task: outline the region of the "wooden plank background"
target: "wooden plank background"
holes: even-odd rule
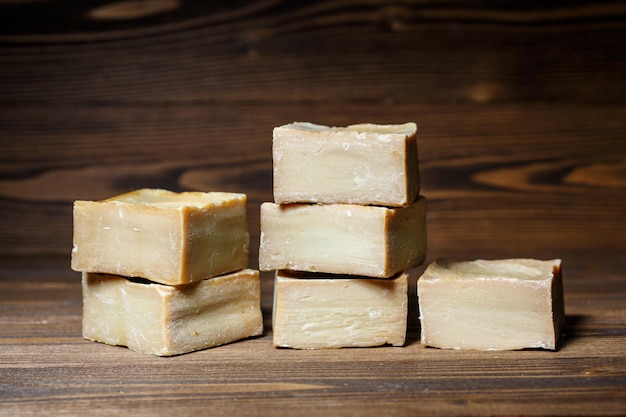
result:
[[[409,121],[418,123],[423,192],[429,200],[429,252],[434,258],[462,248],[475,257],[493,250],[503,255],[553,256],[562,250],[596,248],[625,250],[626,176],[626,4],[622,2],[576,2],[543,6],[541,2],[329,1],[287,3],[270,1],[220,3],[182,0],[0,2],[0,255],[69,255],[71,248],[71,205],[75,199],[100,199],[143,186],[175,190],[218,190],[248,193],[252,244],[251,265],[256,265],[259,203],[271,200],[271,128],[296,120],[335,125],[363,122],[391,123]]]
[[[626,1],[541,2],[537,1],[281,1],[103,0],[0,0],[0,409],[0,414],[110,415],[120,412],[148,415],[180,413],[222,415],[532,415],[623,415],[625,407],[626,251]],[[297,120],[338,126],[361,122],[418,124],[422,192],[428,199],[428,261],[441,256],[463,259],[525,256],[563,259],[568,325],[561,350],[490,353],[441,351],[419,345],[416,299],[412,295],[407,347],[307,352],[271,348],[272,274],[262,274],[265,335],[251,340],[172,358],[155,358],[83,340],[80,333],[81,309],[78,274],[68,269],[72,242],[72,201],[79,199],[102,199],[137,188],[243,192],[248,195],[251,241],[250,267],[258,266],[259,204],[272,200],[271,128]]]

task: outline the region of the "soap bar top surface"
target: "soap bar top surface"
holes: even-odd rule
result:
[[[530,348],[556,349],[565,320],[561,266],[561,260],[512,259],[453,262],[443,259],[431,263],[418,280],[418,295],[421,325],[421,340],[424,345],[452,349],[507,350]]]
[[[224,192],[182,192],[178,193],[167,190],[159,189],[139,189],[103,200],[102,203],[116,202],[137,205],[148,206],[161,209],[188,210],[194,208],[200,208],[209,209],[209,208],[230,206],[245,203],[247,198],[245,194]]]
[[[262,333],[263,323],[260,305],[260,284],[258,271],[246,269],[182,286],[170,286],[139,279],[131,279],[115,275],[88,273],[82,273],[83,310],[82,329],[84,338],[112,345],[126,346],[133,350],[159,356],[176,355],[229,343]]]
[[[275,281],[273,327],[273,342],[275,347],[287,347],[299,349],[325,349],[349,347],[368,347],[385,345],[402,346],[405,342],[407,326],[408,304],[408,277],[406,273],[402,273],[392,279],[377,279],[365,277],[342,275],[319,274],[290,271],[277,271]]]
[[[142,189],[100,201],[75,201],[73,215],[74,226],[72,258],[72,268],[77,271],[105,273],[144,278],[167,285],[181,285],[245,268],[248,264],[249,237],[246,208],[247,198],[245,194],[217,192],[190,192],[176,193],[166,190]]]
[[[419,194],[418,156],[415,123],[392,125],[358,124],[345,127],[332,127],[303,122],[296,122],[273,129],[274,202],[279,204],[294,203],[341,203],[390,206],[408,206]]]
[[[417,128],[415,123],[411,122],[400,124],[380,124],[368,123],[354,124],[343,127],[334,127],[307,122],[295,122],[278,127],[277,129],[288,129],[300,131],[325,132],[349,132],[357,135],[368,134],[379,134],[398,135],[399,138],[415,135]],[[389,140],[389,137],[380,140]]]
[[[544,281],[549,282],[553,279],[554,272],[560,270],[561,260],[512,259],[492,260],[478,260],[457,262],[453,262],[446,259],[440,259],[430,264],[422,277],[424,281],[431,279],[439,280],[443,279],[464,280],[487,280],[498,279],[522,281]]]

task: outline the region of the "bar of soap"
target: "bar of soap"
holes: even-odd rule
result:
[[[415,123],[392,125],[360,124],[343,127],[331,127],[309,123],[297,122],[273,128],[273,158],[274,200],[277,204],[296,203],[342,203],[390,206],[406,206],[413,202],[418,195],[420,187]]]
[[[82,332],[85,339],[112,345],[126,346],[132,350],[159,356],[171,356],[225,344],[260,334],[264,331],[260,304],[260,283],[258,270],[245,269],[240,271],[181,286],[169,286],[138,279],[134,279],[113,275],[89,273],[82,273],[83,309]]]
[[[215,192],[188,192],[178,193],[155,189],[142,189],[101,201],[75,201],[73,215],[74,227],[72,259],[71,266],[75,271],[106,273],[134,277],[140,277],[168,285],[179,285],[247,268],[249,239],[246,208],[247,198],[245,194]]]
[[[506,259],[502,260],[480,260],[464,262],[454,262],[439,260],[429,265],[418,281],[418,291],[421,328],[421,342],[428,346],[451,349],[498,350],[514,350],[528,348],[539,348],[555,350],[565,319],[561,267],[561,260]]]
[[[312,272],[359,275],[381,278],[387,278],[421,264],[424,260],[426,248],[426,199],[420,196],[412,205],[402,208],[392,208],[346,204],[330,204],[326,205],[306,204],[280,205],[269,202],[261,204],[261,234],[259,254],[259,268],[264,271],[285,269]]]
[[[407,324],[408,297],[407,292],[407,275],[403,273],[392,279],[378,279],[361,277],[335,276],[288,271],[276,271],[273,316],[273,344],[277,347],[286,347],[298,349],[324,349],[348,347],[368,347],[386,345],[401,346],[405,343]]]

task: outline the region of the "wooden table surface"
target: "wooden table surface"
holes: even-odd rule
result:
[[[295,415],[626,415],[626,1],[529,2],[521,1],[301,1],[95,0],[76,2],[66,0],[0,1],[0,415]],[[563,258],[567,330],[558,351],[475,352],[434,350],[420,345],[414,283],[424,266],[412,270],[409,340],[405,347],[301,351],[271,347],[272,275],[261,275],[266,332],[261,337],[172,358],[160,358],[82,340],[79,274],[68,267],[72,241],[72,201],[80,199],[97,200],[142,187],[188,190],[245,192],[249,197],[250,267],[258,267],[259,205],[272,199],[271,128],[297,120],[333,125],[417,122],[422,193],[428,200],[428,262],[442,256],[460,260],[512,257]]]
[[[558,351],[531,350],[492,352],[457,351],[426,348],[419,343],[417,316],[415,309],[415,292],[411,291],[411,320],[407,346],[306,351],[273,348],[271,338],[271,288],[265,287],[263,305],[267,332],[263,336],[211,349],[174,357],[156,357],[81,339],[80,276],[68,269],[67,260],[56,262],[49,260],[41,264],[7,262],[0,272],[0,409],[2,415],[58,414],[111,416],[119,412],[130,415],[265,415],[269,416],[380,415],[623,415],[626,410],[626,277],[623,253],[613,256],[604,253],[571,253],[564,257],[564,276],[567,325]]]

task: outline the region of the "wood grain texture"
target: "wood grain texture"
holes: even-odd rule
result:
[[[271,128],[297,119],[337,125],[366,121],[388,123],[412,120],[419,124],[423,192],[431,201],[428,242],[435,253],[471,245],[479,250],[508,245],[512,250],[588,246],[626,247],[626,235],[621,218],[626,209],[626,111],[624,74],[626,67],[626,5],[622,2],[591,2],[546,8],[535,4],[481,4],[469,6],[463,2],[303,2],[297,6],[273,2],[235,2],[220,6],[199,1],[118,1],[0,3],[0,220],[0,253],[67,255],[71,246],[71,202],[77,199],[99,199],[140,187],[235,191],[249,194],[253,263],[258,239],[258,205],[271,199]]]
[[[0,415],[38,414],[109,415],[118,412],[140,415],[204,413],[214,415],[623,415],[626,408],[625,329],[626,159],[626,1],[527,2],[407,1],[246,1],[214,2],[183,0],[37,0],[25,2],[0,0]],[[272,274],[262,274],[262,301],[267,331],[261,338],[173,358],[155,358],[82,340],[80,336],[81,303],[78,274],[68,269],[72,240],[72,201],[79,199],[100,199],[138,188],[243,192],[248,195],[251,241],[250,267],[258,266],[259,204],[272,200],[271,128],[297,120],[336,125],[364,122],[391,123],[414,121],[418,124],[422,192],[428,199],[428,262],[440,256],[462,259],[527,256],[564,259],[567,336],[558,352],[448,352],[420,347],[415,298],[410,303],[409,343],[406,347],[304,352],[271,348]],[[413,271],[412,295],[422,266]]]

